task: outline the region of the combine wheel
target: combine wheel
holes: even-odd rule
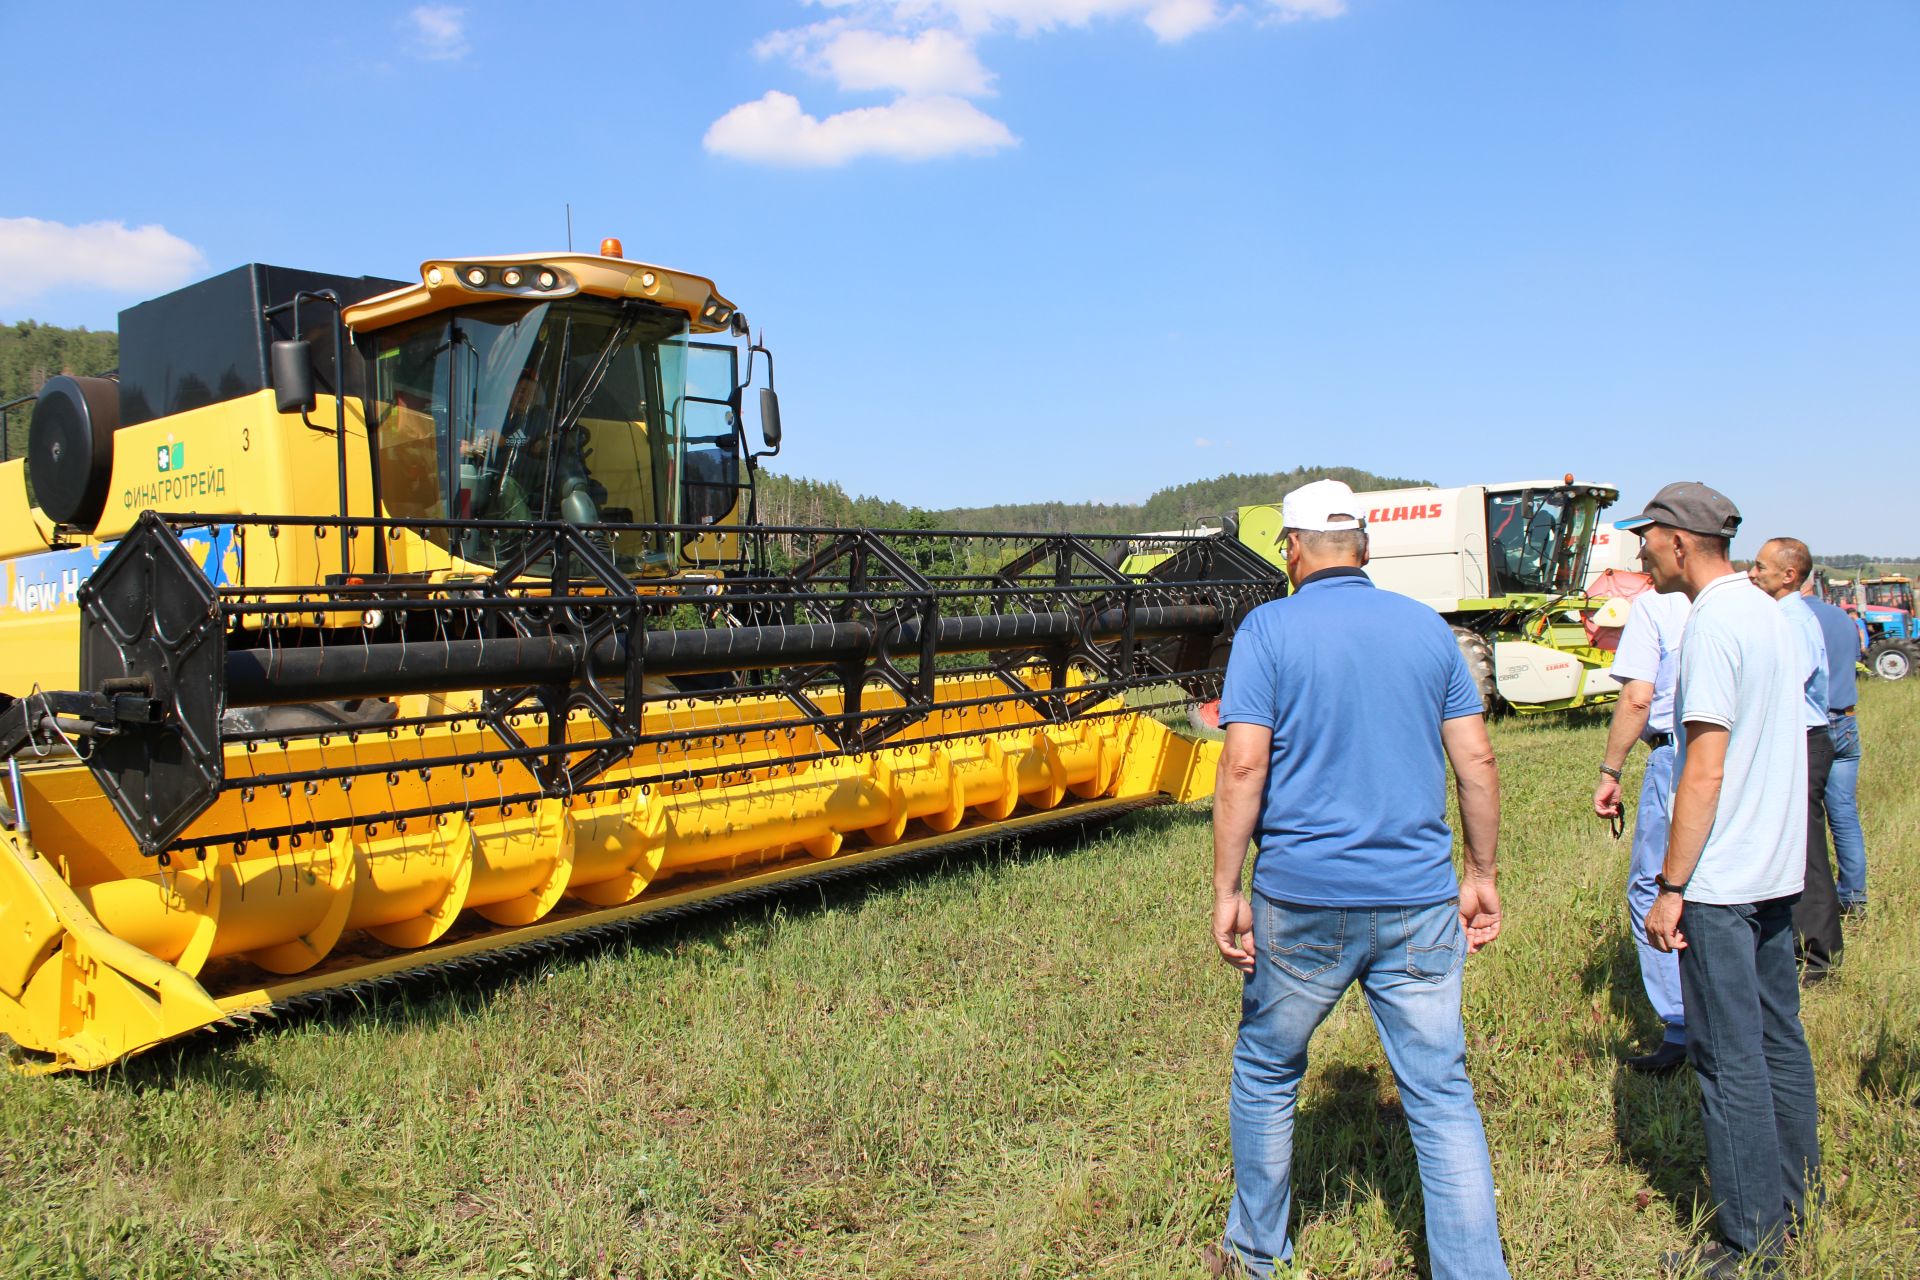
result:
[[[1889,639],[1883,639],[1874,643],[1869,649],[1866,658],[1869,669],[1880,678],[1888,680],[1903,680],[1913,672],[1917,656],[1906,642]]]
[[[1470,675],[1480,695],[1485,713],[1490,720],[1506,708],[1498,692],[1492,645],[1485,637],[1467,627],[1453,626],[1452,630],[1457,644],[1467,664]]]

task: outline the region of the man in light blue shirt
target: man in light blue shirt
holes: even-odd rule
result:
[[[1667,852],[1644,928],[1655,948],[1679,952],[1690,1058],[1696,1067],[1716,1228],[1723,1238],[1665,1260],[1668,1270],[1724,1280],[1776,1265],[1790,1231],[1805,1222],[1820,1168],[1815,1079],[1800,1016],[1791,913],[1806,876],[1805,652],[1779,606],[1729,563],[1728,550],[1741,519],[1731,500],[1702,483],[1680,482],[1663,488],[1640,515],[1622,523],[1643,538],[1643,559],[1658,590],[1684,590],[1694,603],[1681,648],[1675,707],[1681,738]]]
[[[1837,895],[1842,916],[1864,912],[1867,901],[1867,858],[1857,802],[1857,782],[1861,756],[1859,726],[1856,716],[1857,689],[1856,664],[1868,647],[1865,634],[1856,617],[1816,596],[1811,580],[1802,587],[1802,595],[1821,626],[1826,641],[1828,660],[1828,732],[1833,748],[1833,761],[1824,794],[1838,876]]]
[[[1654,948],[1645,937],[1644,920],[1657,892],[1654,880],[1665,856],[1675,760],[1674,696],[1682,635],[1692,606],[1686,594],[1645,591],[1635,598],[1610,670],[1621,686],[1594,796],[1595,813],[1612,820],[1624,817],[1620,774],[1635,743],[1644,741],[1649,748],[1636,811],[1626,897],[1643,986],[1664,1031],[1662,1043],[1654,1051],[1625,1059],[1629,1069],[1646,1074],[1668,1074],[1686,1063],[1685,1016],[1677,956]]]
[[[1833,758],[1832,740],[1828,732],[1828,657],[1824,632],[1800,593],[1811,574],[1812,558],[1805,543],[1793,538],[1774,538],[1763,544],[1747,572],[1751,582],[1776,600],[1800,642],[1802,679],[1804,692],[1803,719],[1807,734],[1808,792],[1805,887],[1792,912],[1797,953],[1803,966],[1802,982],[1811,983],[1825,980],[1839,961],[1844,946],[1836,891],[1826,836],[1827,818],[1824,798]]]

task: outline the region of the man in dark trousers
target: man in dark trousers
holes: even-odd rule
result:
[[[1294,1105],[1313,1033],[1350,985],[1362,985],[1395,1077],[1418,1156],[1432,1273],[1436,1280],[1496,1280],[1505,1276],[1488,1148],[1465,1062],[1461,985],[1465,957],[1498,936],[1502,911],[1495,883],[1499,796],[1497,772],[1477,692],[1448,625],[1425,604],[1375,588],[1364,572],[1368,547],[1357,500],[1345,484],[1321,480],[1286,495],[1282,539],[1294,594],[1253,611],[1236,634],[1219,713],[1226,735],[1215,794],[1213,940],[1222,958],[1246,975],[1229,1102],[1236,1186],[1223,1241],[1207,1250],[1212,1271],[1266,1278],[1293,1253],[1288,1230]],[[1446,816],[1446,765],[1456,772],[1466,847],[1466,872],[1456,880]],[[1258,842],[1251,895],[1241,885],[1245,855]]]
[[[1834,876],[1828,851],[1825,794],[1833,759],[1832,739],[1829,734],[1828,659],[1824,632],[1799,590],[1811,573],[1812,561],[1805,543],[1793,538],[1774,538],[1763,544],[1747,572],[1751,582],[1776,600],[1799,640],[1802,650],[1808,766],[1806,873],[1803,891],[1793,910],[1793,925],[1803,984],[1826,980],[1839,960],[1844,946]]]
[[[1723,1238],[1664,1260],[1669,1270],[1721,1280],[1742,1274],[1750,1261],[1772,1267],[1793,1224],[1804,1219],[1820,1162],[1813,1068],[1800,1018],[1791,916],[1806,873],[1806,761],[1804,650],[1780,607],[1731,565],[1727,552],[1741,516],[1728,498],[1698,481],[1663,487],[1640,515],[1619,523],[1643,537],[1643,560],[1658,591],[1684,590],[1694,603],[1680,651],[1676,718],[1682,728],[1668,847],[1644,929],[1655,948],[1679,951],[1689,1055],[1698,1077],[1716,1227]]]
[[[1828,733],[1834,752],[1823,798],[1831,831],[1834,859],[1837,864],[1837,895],[1840,914],[1846,916],[1864,913],[1867,903],[1867,859],[1857,800],[1857,783],[1861,754],[1859,725],[1856,716],[1857,689],[1856,664],[1867,649],[1866,635],[1855,617],[1818,597],[1811,579],[1801,587],[1803,597],[1819,624],[1826,641],[1828,661]]]

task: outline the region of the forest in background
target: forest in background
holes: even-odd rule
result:
[[[759,517],[765,524],[923,529],[974,529],[1011,532],[1132,533],[1186,528],[1246,505],[1276,501],[1293,487],[1322,478],[1341,479],[1360,492],[1425,484],[1431,481],[1384,476],[1349,467],[1300,466],[1285,472],[1230,474],[1160,488],[1139,504],[1058,501],[928,509],[870,495],[850,495],[841,483],[760,472]],[[112,372],[118,365],[118,333],[50,325],[24,320],[0,325],[0,405],[36,392],[48,377],[58,373],[91,376]],[[1817,555],[1821,563],[1840,570],[1907,571],[1919,556]],[[0,458],[21,457],[26,447],[30,405],[7,415]]]
[[[26,320],[0,325],[0,405],[37,392],[46,379],[55,374],[98,375],[118,368],[118,337],[116,332],[68,328]],[[18,457],[25,451],[30,406],[5,415],[4,458]]]
[[[863,525],[877,527],[962,529],[1033,533],[1133,533],[1185,528],[1206,517],[1218,517],[1245,505],[1278,501],[1288,490],[1324,477],[1343,480],[1358,491],[1403,487],[1429,482],[1381,476],[1354,468],[1303,466],[1286,472],[1233,474],[1161,488],[1141,503],[1047,502],[936,509],[919,508],[872,496],[850,496],[840,484],[761,471],[759,513],[765,523],[781,525]]]

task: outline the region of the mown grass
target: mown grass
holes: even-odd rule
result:
[[[647,933],[620,948],[559,958],[458,993],[441,987],[85,1077],[0,1078],[0,1267],[22,1276],[1047,1277],[1199,1276],[1198,1245],[1218,1234],[1231,1188],[1224,1095],[1238,984],[1207,939],[1208,838],[1205,812],[1158,810],[1079,841],[995,853]],[[1470,1062],[1490,1131],[1506,1239],[1517,1275],[1644,1277],[1697,1223],[1705,1181],[1695,1085],[1627,1076],[1616,1059],[1658,1033],[1641,996],[1620,900],[1627,854],[1586,811],[1602,730],[1596,722],[1501,725],[1506,934],[1467,971]],[[1808,996],[1806,1020],[1818,1068],[1829,1202],[1791,1261],[1796,1277],[1920,1275],[1920,874],[1920,683],[1866,688],[1863,798],[1872,860],[1873,915],[1852,928],[1841,978]],[[1321,1277],[1411,1275],[1422,1265],[1416,1171],[1390,1076],[1363,1008],[1350,994],[1318,1037],[1297,1133],[1299,1262]]]

